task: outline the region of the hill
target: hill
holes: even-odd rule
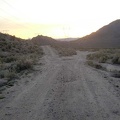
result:
[[[114,21],[111,23],[103,27],[97,31],[91,34],[79,39],[75,41],[71,42],[71,46],[73,43],[73,46],[85,48],[120,48],[120,20],[115,20],[117,21]]]
[[[39,35],[37,36],[32,38],[31,41],[36,44],[41,45],[52,45],[57,43],[58,42],[54,39],[50,37]]]

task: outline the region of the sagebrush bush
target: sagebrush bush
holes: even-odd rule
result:
[[[17,60],[17,58],[13,56],[9,56],[9,57],[4,58],[4,62],[9,63]]]
[[[101,56],[98,61],[98,62],[103,63],[104,63],[109,59],[108,56]]]
[[[120,57],[116,56],[114,56],[112,60],[112,63],[115,64],[120,64]]]
[[[5,72],[4,71],[0,71],[0,78],[4,78],[5,76]]]
[[[117,73],[114,72],[110,74],[112,75],[111,76],[116,78],[120,78],[120,72],[115,72]]]
[[[17,60],[16,67],[17,68],[15,68],[17,72],[20,72],[27,69],[31,69],[33,66],[33,61],[30,59],[22,59],[18,61]]]
[[[88,65],[97,69],[103,69],[103,67],[99,64],[95,63],[92,61],[87,61],[87,63]]]
[[[2,95],[0,95],[0,99],[4,99],[5,97]]]
[[[105,63],[109,61],[111,61],[111,63],[116,64],[120,64],[120,49],[107,49],[105,50],[101,50],[95,53],[87,55],[87,59],[89,60],[93,60],[101,63]]]
[[[15,72],[8,72],[8,74],[7,72],[5,77],[9,80],[13,80],[13,79],[17,78],[17,76]]]
[[[70,48],[66,48],[58,46],[51,46],[57,50],[60,56],[70,56],[78,54],[77,53],[75,49]]]

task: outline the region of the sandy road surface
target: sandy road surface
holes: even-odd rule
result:
[[[43,73],[34,76],[34,81],[30,83],[27,87],[21,90],[20,94],[15,95],[13,99],[0,108],[0,120],[120,120],[120,97],[114,94],[115,91],[106,78],[103,77],[102,74],[96,71],[85,65],[85,57],[88,52],[80,52],[76,55],[71,57],[65,57],[59,58],[54,50],[48,46],[44,46],[43,49],[46,55],[44,57],[44,62],[46,63],[43,68]]]

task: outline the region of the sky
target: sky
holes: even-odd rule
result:
[[[120,19],[120,9],[119,4],[120,6],[120,0],[0,0],[0,32],[6,33],[20,37],[26,39],[31,38],[38,35],[43,35],[55,38],[80,37],[82,37],[96,31],[97,30],[103,26],[106,25],[115,20]]]

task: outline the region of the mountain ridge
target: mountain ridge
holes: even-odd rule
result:
[[[73,43],[75,47],[75,45],[78,47],[82,47],[86,48],[84,47],[91,48],[117,48],[115,47],[120,48],[120,20],[115,20],[117,21],[114,21],[110,23],[109,24],[104,26],[95,32],[91,33],[91,34],[81,38],[77,40],[71,42],[72,45]]]

